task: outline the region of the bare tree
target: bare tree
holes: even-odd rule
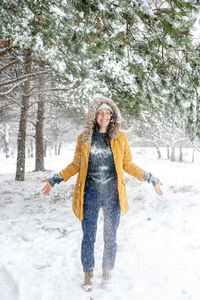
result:
[[[17,162],[16,175],[15,180],[19,181],[23,181],[25,177],[25,152],[26,132],[28,115],[29,105],[30,93],[31,77],[28,77],[25,83],[24,82],[22,101],[21,113],[20,120],[18,137],[17,146]],[[30,50],[26,52],[25,59],[25,71],[26,75],[31,73],[32,59],[31,55],[31,51]]]

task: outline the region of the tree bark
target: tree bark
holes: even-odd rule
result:
[[[35,143],[36,154],[35,167],[35,171],[44,171],[44,141],[43,137],[44,119],[44,101],[41,99],[38,103],[37,119],[36,124],[36,137],[35,135],[36,141],[35,139],[36,145]]]
[[[18,181],[24,181],[25,177],[25,152],[26,132],[28,115],[29,105],[29,97],[30,99],[29,93],[31,82],[31,77],[29,77],[26,81],[24,85],[23,90],[24,95],[22,97],[22,103],[20,120],[18,136],[17,145],[17,162],[16,175],[15,180]],[[28,74],[31,72],[32,59],[31,58],[31,51],[27,51],[25,58],[25,73]]]

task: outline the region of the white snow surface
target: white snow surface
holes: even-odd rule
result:
[[[40,180],[50,177],[65,167],[73,159],[73,151],[67,151],[60,156],[50,156],[45,160],[46,172],[34,172],[34,159],[27,159],[26,170],[26,180],[22,182],[15,182],[15,158],[6,159],[1,157],[0,164],[0,300],[77,300],[92,299],[105,300],[109,299],[122,300],[128,299],[145,300],[200,300],[200,294],[200,183],[200,157],[197,157],[196,162],[171,163],[165,159],[157,160],[155,150],[137,149],[132,150],[135,163],[159,177],[163,183],[163,197],[157,196],[152,185],[137,180],[127,175],[126,184],[130,208],[129,212],[122,217],[118,231],[118,248],[115,268],[112,273],[112,290],[108,292],[101,287],[101,263],[103,248],[103,221],[102,210],[99,215],[97,237],[95,248],[94,292],[90,293],[85,292],[82,288],[83,274],[80,259],[80,251],[82,234],[80,221],[75,217],[72,211],[72,197],[76,175],[67,182],[55,186],[49,196],[44,196],[41,191],[44,185]]]

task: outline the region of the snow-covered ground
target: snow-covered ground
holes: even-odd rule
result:
[[[113,275],[112,291],[108,292],[101,288],[101,261],[103,248],[102,237],[102,212],[100,212],[95,253],[96,260],[93,298],[100,300],[114,299],[119,300],[131,299],[142,300],[200,300],[200,294],[200,161],[200,157],[196,157],[196,163],[190,163],[190,154],[187,155],[188,161],[183,163],[172,163],[164,159],[158,161],[152,149],[133,149],[134,162],[161,179],[164,193],[162,197],[157,196],[152,186],[146,183],[142,183],[127,175],[127,189],[129,201],[131,208],[127,214],[122,217],[118,233],[118,247],[116,263]],[[0,300],[71,300],[90,299],[90,295],[82,290],[83,273],[80,261],[81,229],[80,223],[75,217],[71,208],[71,200],[76,177],[71,178],[68,182],[55,186],[50,196],[44,196],[41,192],[43,185],[40,180],[49,177],[66,166],[71,161],[74,151],[68,150],[60,156],[50,156],[45,160],[46,172],[31,172],[34,168],[34,159],[27,159],[26,174],[26,182],[15,182],[15,159],[0,159]]]

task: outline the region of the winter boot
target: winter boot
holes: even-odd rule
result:
[[[83,287],[85,291],[90,292],[92,291],[92,284],[93,276],[93,272],[88,272],[90,273],[85,273],[84,278],[84,280]]]
[[[110,291],[111,289],[111,271],[107,269],[103,269],[102,274],[102,287],[107,290]]]

